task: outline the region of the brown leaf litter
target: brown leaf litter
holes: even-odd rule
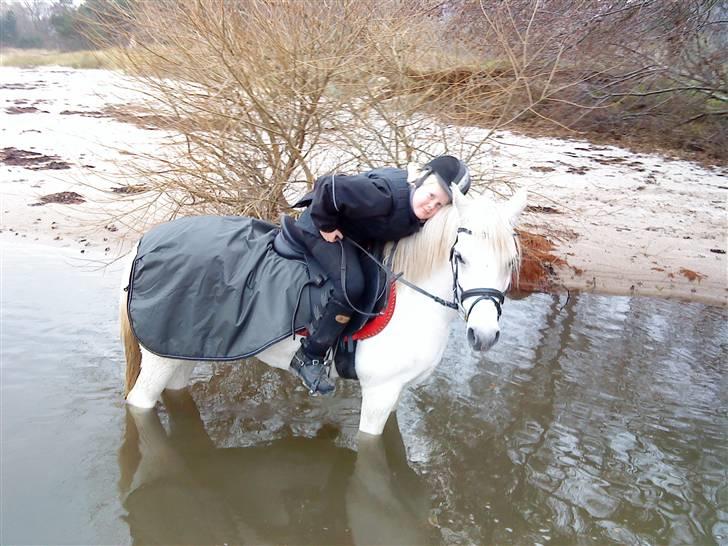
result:
[[[75,192],[61,192],[50,194],[40,197],[39,202],[31,204],[30,206],[40,206],[51,203],[62,204],[81,204],[86,202],[83,196]]]
[[[25,150],[21,150],[11,147],[7,147],[0,150],[0,162],[12,166],[21,166],[30,170],[58,170],[71,168],[70,164],[62,160],[57,156],[49,156],[36,152]]]
[[[679,272],[690,281],[692,282],[696,280],[699,282],[708,276],[686,268],[680,268]]]

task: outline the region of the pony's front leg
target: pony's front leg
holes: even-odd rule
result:
[[[160,398],[162,392],[178,370],[180,365],[186,364],[186,362],[158,356],[141,347],[141,370],[132,389],[127,396],[127,403],[140,408],[152,408]]]
[[[362,432],[374,435],[381,435],[389,416],[395,409],[404,385],[398,384],[387,383],[374,386],[362,385],[362,402],[359,429]]]

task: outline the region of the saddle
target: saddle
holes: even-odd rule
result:
[[[358,304],[359,310],[367,314],[355,312],[343,333],[342,337],[351,337],[370,321],[369,314],[378,313],[386,304],[389,287],[386,283],[386,275],[373,260],[365,257],[360,261],[365,279],[365,291],[362,297],[362,302]],[[288,259],[305,261],[312,275],[322,278],[326,278],[325,274],[315,258],[308,251],[302,241],[301,229],[297,226],[293,217],[281,215],[280,220],[280,230],[273,241],[273,248],[280,255]],[[375,246],[369,252],[380,262],[383,254],[383,243]]]
[[[132,328],[141,345],[157,355],[178,359],[219,361],[236,360],[252,356],[294,333],[303,334],[330,296],[333,287],[317,262],[307,254],[297,235],[298,230],[292,218],[282,217],[280,228],[274,224],[244,217],[197,216],[178,219],[155,227],[142,237],[133,264],[127,289],[128,312]],[[356,378],[353,362],[355,332],[368,320],[366,316],[354,315],[337,348],[337,370],[341,377]],[[367,294],[359,305],[366,312],[375,312],[385,299],[375,297],[382,294],[385,280],[371,260],[363,259],[362,265],[367,275]]]

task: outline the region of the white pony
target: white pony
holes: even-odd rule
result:
[[[482,196],[474,198],[465,197],[453,186],[454,201],[427,222],[420,232],[400,241],[396,252],[393,269],[441,302],[400,284],[397,289],[397,304],[390,322],[379,335],[358,342],[356,354],[356,371],[363,391],[359,430],[374,435],[380,435],[404,388],[420,382],[430,376],[441,359],[446,346],[450,324],[460,312],[465,320],[467,341],[474,350],[485,351],[497,341],[500,334],[499,325],[503,297],[519,267],[520,249],[513,228],[526,203],[526,192],[518,192],[509,201],[497,204]],[[140,346],[132,333],[127,312],[127,292],[122,289],[128,285],[135,249],[126,259],[122,282],[120,313],[122,338],[127,361],[126,378],[127,403],[140,408],[153,408],[164,389],[181,389],[185,387],[196,363],[157,356]],[[270,366],[286,370],[299,345],[299,341],[287,338],[255,356]]]

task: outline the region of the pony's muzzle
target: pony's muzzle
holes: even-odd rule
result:
[[[490,335],[479,332],[471,327],[467,327],[467,339],[470,346],[473,350],[484,352],[490,349],[498,340],[501,332],[497,330]]]

